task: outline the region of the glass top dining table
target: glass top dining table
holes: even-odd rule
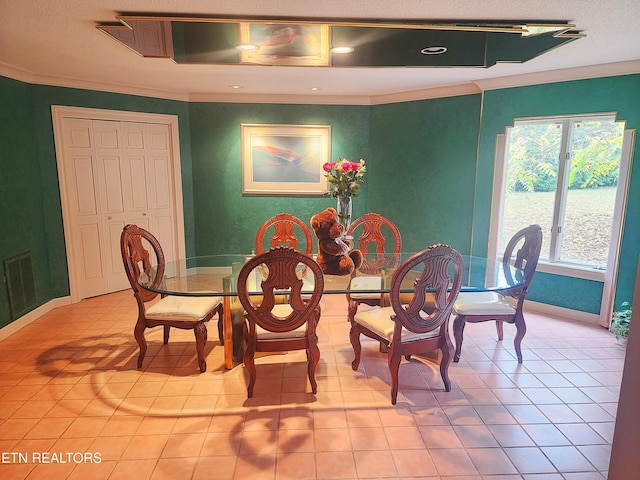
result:
[[[184,296],[217,296],[223,298],[224,344],[225,366],[231,369],[234,365],[231,335],[232,327],[231,302],[237,295],[236,281],[237,275],[248,258],[246,254],[217,254],[164,262],[141,274],[137,283],[143,288],[163,295]],[[522,272],[511,265],[487,258],[463,255],[465,269],[462,284],[461,291],[505,291],[519,286],[522,280]],[[383,254],[372,253],[364,256],[363,264],[352,276],[376,276],[382,279],[378,282],[366,282],[367,288],[357,290],[357,294],[383,295],[389,292],[389,281],[395,268],[415,253]],[[343,294],[354,293],[351,289],[351,276],[325,275],[323,294]],[[307,279],[302,271],[303,286],[302,293],[311,293],[313,289],[313,281]],[[249,294],[261,294],[260,282],[258,278],[249,289]],[[407,285],[406,292],[412,291],[412,285]]]

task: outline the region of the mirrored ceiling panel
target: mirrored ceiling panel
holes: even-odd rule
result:
[[[489,67],[499,62],[525,62],[548,51],[584,36],[567,22],[504,21],[496,22],[482,22],[464,21],[432,23],[372,21],[357,22],[309,19],[202,18],[124,14],[116,17],[117,22],[96,25],[99,29],[144,57],[167,57],[180,64],[191,64],[356,67]]]

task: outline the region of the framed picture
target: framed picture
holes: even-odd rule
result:
[[[328,186],[324,174],[323,165],[330,161],[331,125],[273,125],[241,124],[241,143],[243,194],[293,194],[320,195],[327,191]]]
[[[254,49],[241,51],[240,63],[290,66],[329,66],[329,24],[264,23],[240,23],[240,37],[243,45],[252,45]]]

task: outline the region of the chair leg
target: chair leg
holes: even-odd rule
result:
[[[307,350],[308,372],[308,376],[310,383],[313,394],[317,394],[317,383],[315,377],[315,373],[316,367],[319,362],[320,356],[320,351],[317,344],[317,336],[313,335],[316,339],[309,339],[309,347]]]
[[[398,375],[399,377],[399,366],[401,362],[401,348],[400,344],[396,349],[396,343],[392,343],[390,349],[388,356],[388,363],[391,379],[391,401],[392,405],[395,405],[397,401],[398,388],[399,382]]]
[[[204,322],[200,322],[194,327],[194,331],[196,342],[196,348],[199,368],[201,373],[204,373],[206,370],[206,362],[204,357],[204,353],[207,340],[207,328]]]
[[[170,329],[171,327],[167,325],[164,325],[163,328],[163,342],[165,345],[168,344],[170,333]]]
[[[255,343],[255,338],[253,339],[249,338],[247,334],[247,347],[244,354],[243,361],[246,370],[249,375],[249,382],[247,388],[247,392],[248,398],[252,398],[255,384],[256,382],[256,370],[254,361],[256,344]]]
[[[453,326],[453,332],[456,345],[453,360],[453,362],[459,362],[463,340],[463,333],[466,322],[465,321],[465,317],[461,315],[456,315],[454,319]]]
[[[142,368],[143,361],[146,354],[147,348],[147,344],[144,333],[146,328],[146,323],[143,319],[138,319],[134,329],[134,336],[139,346],[139,353],[137,365],[138,368]]]
[[[357,312],[358,305],[359,305],[357,301],[353,300],[349,300],[348,305],[348,321],[352,323]]]
[[[221,345],[224,345],[224,326],[223,309],[222,305],[219,305],[217,309],[218,319],[218,325],[217,327],[218,331],[218,335],[219,341]]]
[[[523,362],[521,347],[521,343],[526,333],[526,324],[523,316],[517,315],[515,319],[516,334],[514,340],[514,347],[519,364]]]
[[[496,320],[496,329],[497,333],[498,341],[502,341],[503,339],[503,322],[499,320]]]
[[[451,391],[451,383],[448,372],[449,367],[452,361],[453,344],[452,344],[450,339],[447,335],[441,346],[442,357],[440,363],[440,371],[441,375],[445,388],[446,393]]]
[[[360,331],[358,324],[356,322],[352,322],[350,332],[349,334],[354,353],[354,359],[352,363],[352,370],[357,371],[360,363],[361,354]]]

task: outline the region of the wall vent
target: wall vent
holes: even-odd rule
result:
[[[36,301],[35,285],[32,264],[32,259],[31,252],[24,253],[4,260],[5,274],[12,320],[16,319],[27,313],[35,307]]]

